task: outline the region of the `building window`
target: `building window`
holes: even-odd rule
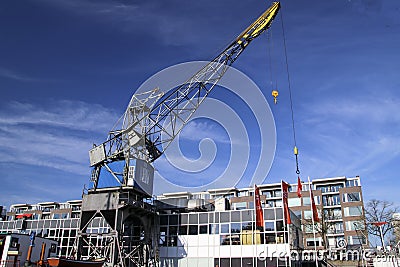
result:
[[[242,222],[242,230],[252,230],[252,222]]]
[[[360,235],[362,236],[348,236],[348,244],[351,245],[361,245],[366,244],[366,240],[364,236]]]
[[[187,225],[180,225],[179,228],[179,235],[186,235],[188,234],[188,230]]]
[[[343,202],[354,202],[361,201],[361,196],[359,192],[355,192],[351,193],[347,193],[343,194]]]
[[[271,222],[265,222],[265,231],[275,231],[275,222],[273,221]]]
[[[271,196],[271,192],[269,191],[263,191],[262,194],[263,195],[267,196],[266,197],[266,198],[270,198]]]
[[[247,202],[236,202],[238,203],[233,203],[234,210],[240,210],[247,209]]]
[[[362,211],[362,207],[360,206],[356,206],[352,207],[345,207],[344,210],[344,215],[347,216],[360,216],[364,213]]]
[[[326,206],[331,206],[340,205],[340,195],[325,195],[322,197],[323,205]]]
[[[352,187],[359,186],[359,182],[356,178],[356,180],[350,180],[346,181],[346,187]]]
[[[219,224],[210,224],[209,227],[210,229],[209,230],[210,234],[219,234]]]
[[[310,198],[311,197],[305,197],[301,198],[303,199],[303,203],[304,207],[306,205],[311,205]]]
[[[335,184],[333,185],[329,185],[319,186],[315,187],[318,189],[316,190],[320,190],[323,192],[321,193],[335,192],[339,192],[339,189],[342,188],[343,188],[343,184]]]
[[[326,209],[324,210],[325,218],[328,220],[337,220],[342,219],[342,212],[340,208],[336,208],[334,209]]]
[[[166,246],[167,244],[166,235],[167,237],[167,227],[160,227],[160,234],[159,245],[162,246]]]
[[[200,225],[199,228],[199,234],[208,234],[207,228],[209,227],[206,225]]]
[[[330,224],[327,230],[327,233],[330,234],[342,234],[344,232],[343,223],[340,222],[336,223]]]
[[[248,196],[249,194],[250,193],[246,190],[247,191],[239,191],[237,194],[238,197]]]
[[[359,221],[346,221],[345,224],[346,226],[346,230],[351,231],[365,230],[365,223],[363,221],[357,220]]]
[[[307,220],[312,219],[312,211],[310,210],[305,210],[304,213],[304,219],[306,219]]]
[[[312,224],[304,224],[303,227],[304,225],[304,229],[305,233],[313,233],[313,229],[314,231],[313,226]]]
[[[322,242],[321,242],[320,238],[307,238],[306,240],[306,244],[308,247],[315,246],[322,246]]]
[[[241,231],[241,223],[231,223],[231,233],[240,233]]]
[[[288,203],[289,207],[301,206],[301,199],[296,197],[297,198],[290,198],[288,199]]]
[[[221,224],[221,233],[225,234],[229,233],[229,224],[224,223],[226,224]]]
[[[309,184],[307,183],[308,184],[304,183],[302,185],[302,191],[309,191]]]
[[[265,207],[275,207],[275,202],[271,200],[267,201],[266,200]]]
[[[198,226],[196,225],[189,225],[189,235],[197,235],[198,233]]]

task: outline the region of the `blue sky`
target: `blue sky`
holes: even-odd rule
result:
[[[175,64],[191,61],[211,59],[262,12],[269,6],[270,2],[253,0],[237,2],[227,1],[112,1],[56,0],[15,1],[7,0],[0,5],[0,176],[0,205],[58,200],[79,199],[84,184],[88,184],[90,175],[88,152],[93,143],[100,143],[124,111],[134,91],[152,75]],[[400,205],[397,197],[400,142],[400,99],[398,74],[400,67],[400,3],[395,0],[388,1],[350,0],[324,1],[282,1],[282,10],[296,123],[297,144],[300,150],[300,168],[302,177],[361,176],[365,200],[375,198],[393,201]],[[270,105],[276,124],[276,153],[271,169],[265,180],[274,183],[283,179],[293,183],[296,179],[294,161],[289,98],[282,32],[282,18],[280,14],[273,24],[270,35],[261,36],[251,44],[233,66],[246,74],[260,87]],[[183,154],[189,158],[199,157],[198,142],[204,138],[212,138],[220,153],[216,156],[215,167],[207,169],[207,177],[216,175],[227,160],[229,134],[215,122],[198,119],[187,125],[181,136]],[[251,116],[244,115],[240,102],[223,89],[213,92],[212,96],[238,109],[250,138],[255,138],[251,144],[257,152],[259,134],[252,127]],[[161,158],[156,168],[175,179],[181,175],[165,165]],[[278,104],[274,105],[271,95],[271,77],[279,91]],[[254,169],[256,164],[252,157],[249,166]],[[247,170],[244,175],[251,176],[253,170]]]

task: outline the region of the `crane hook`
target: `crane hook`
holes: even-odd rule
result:
[[[271,93],[274,98],[274,104],[277,104],[277,97],[279,94],[277,90],[273,90],[272,93]]]

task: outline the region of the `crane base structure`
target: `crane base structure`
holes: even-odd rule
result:
[[[158,250],[157,244],[158,238],[158,222],[155,207],[147,201],[146,196],[142,194],[132,187],[116,187],[112,188],[97,189],[96,191],[90,190],[82,197],[82,206],[81,217],[77,241],[77,259],[95,259],[104,258],[108,266],[134,267],[151,266],[157,266]],[[104,231],[93,232],[90,227],[100,225],[104,225]]]

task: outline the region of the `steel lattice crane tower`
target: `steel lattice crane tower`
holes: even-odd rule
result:
[[[128,266],[146,266],[152,261],[156,263],[154,253],[157,249],[157,233],[153,230],[156,226],[154,207],[145,203],[143,199],[152,195],[154,170],[150,164],[160,157],[183,128],[228,69],[251,42],[270,27],[280,7],[280,2],[274,2],[263,14],[248,27],[225,49],[184,83],[165,94],[160,92],[158,88],[142,93],[133,95],[124,114],[115,128],[109,132],[107,140],[103,143],[94,147],[89,152],[92,171],[91,179],[93,183],[93,188],[83,195],[83,199],[80,229],[78,237],[77,257],[88,254],[93,257],[104,253],[111,265]],[[92,234],[86,230],[96,217],[101,217],[110,225],[111,231],[101,235],[104,240],[100,247],[91,244]],[[121,186],[114,188],[98,188],[99,177],[102,171],[108,171]],[[123,162],[124,166],[122,171],[114,171],[109,165],[114,162]],[[134,224],[133,214],[139,218],[140,223]],[[131,238],[129,234],[136,236],[143,236],[139,239]],[[88,251],[84,251],[83,247],[87,247]],[[135,173],[131,172],[132,166]]]

